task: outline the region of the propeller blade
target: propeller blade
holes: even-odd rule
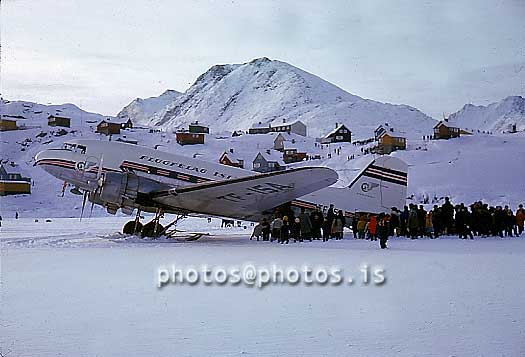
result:
[[[83,197],[83,201],[81,210],[80,221],[82,221],[84,211],[87,197],[88,195],[88,191],[85,191]]]
[[[95,203],[94,202],[93,200],[91,204],[89,218],[93,217],[92,216],[93,211]]]

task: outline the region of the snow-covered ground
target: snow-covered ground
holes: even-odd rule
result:
[[[522,306],[525,293],[525,238],[459,240],[455,238],[409,240],[398,238],[389,240],[390,250],[379,250],[377,243],[350,239],[350,233],[341,241],[297,243],[283,246],[274,243],[249,241],[249,228],[220,229],[220,220],[190,219],[181,224],[180,229],[212,232],[212,236],[195,242],[143,241],[117,234],[125,218],[106,217],[80,221],[76,219],[54,219],[50,222],[40,219],[3,219],[1,231],[2,302],[0,352],[4,356],[179,355],[258,355],[455,356],[525,356],[525,311]],[[257,266],[340,266],[346,273],[358,275],[363,264],[385,268],[386,283],[380,286],[358,284],[337,286],[273,285],[262,289],[244,286],[168,285],[161,289],[156,288],[157,269],[162,266],[239,266],[249,262]]]

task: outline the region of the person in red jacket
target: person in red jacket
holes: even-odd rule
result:
[[[371,215],[369,219],[368,226],[368,230],[371,240],[377,240],[376,231],[377,233],[377,221],[376,216],[372,215]]]
[[[525,209],[524,209],[522,204],[520,204],[517,211],[515,216],[516,218],[517,232],[517,236],[522,235],[520,234],[524,231],[525,213]]]

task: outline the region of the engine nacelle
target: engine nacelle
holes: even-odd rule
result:
[[[107,207],[117,208],[124,208],[128,211],[141,206],[147,206],[153,204],[149,200],[149,193],[153,191],[168,189],[167,185],[155,181],[129,172],[107,172],[104,176],[102,187],[100,193],[94,197],[94,202],[101,203]]]

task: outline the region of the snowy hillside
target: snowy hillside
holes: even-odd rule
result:
[[[414,108],[406,105],[393,105],[365,99],[351,94],[332,84],[318,77],[286,63],[266,58],[260,58],[244,64],[215,65],[199,77],[190,88],[161,111],[151,116],[145,124],[157,125],[170,130],[186,126],[191,122],[197,120],[212,127],[215,132],[245,130],[257,122],[281,124],[284,120],[291,122],[298,119],[307,124],[309,136],[319,136],[331,131],[336,123],[344,123],[353,131],[355,139],[371,138],[376,127],[387,122],[398,130],[406,133],[408,137],[419,137],[430,134],[435,120]]]
[[[485,106],[476,106],[471,104],[467,104],[459,111],[449,116],[449,121],[462,128],[467,128],[471,130],[475,130],[495,132],[510,132],[514,124],[519,132],[525,130],[525,99],[521,96],[510,96],[498,102]]]
[[[46,105],[24,101],[11,101],[0,98],[0,111],[2,119],[16,120],[18,126],[47,126],[47,119],[49,115],[71,118],[71,128],[80,128],[95,124],[103,120],[113,120],[112,117],[104,116],[100,114],[85,111],[79,108],[75,105],[69,103],[57,105]]]
[[[157,97],[152,97],[144,99],[140,98],[137,98],[121,110],[116,116],[124,121],[130,118],[135,125],[144,125],[148,123],[148,119],[174,101],[174,100],[182,94],[174,90],[166,90],[164,93]]]

